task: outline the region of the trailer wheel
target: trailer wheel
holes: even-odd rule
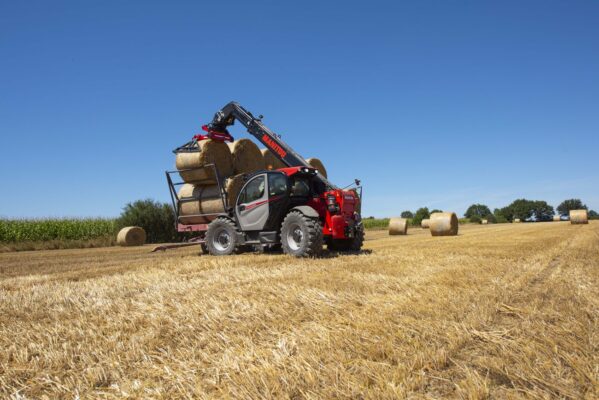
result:
[[[297,257],[304,257],[317,256],[322,252],[323,238],[322,227],[317,219],[308,217],[298,211],[291,211],[285,218],[282,224],[281,233],[281,242],[284,253]]]
[[[215,256],[228,255],[233,254],[236,250],[238,246],[238,232],[234,223],[230,219],[220,217],[209,223],[206,235],[206,246],[210,254]]]

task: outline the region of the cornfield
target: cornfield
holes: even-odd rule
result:
[[[36,242],[62,240],[90,240],[113,235],[116,228],[116,221],[112,219],[97,218],[69,219],[0,219],[0,242],[8,243],[27,242]]]

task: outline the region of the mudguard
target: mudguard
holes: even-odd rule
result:
[[[311,207],[306,205],[301,205],[303,206],[297,206],[292,208],[292,210],[296,210],[308,217],[315,218],[319,218],[319,214],[318,213],[315,209]]]

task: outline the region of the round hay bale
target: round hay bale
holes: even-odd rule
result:
[[[521,220],[518,218],[516,218],[512,221],[515,223],[521,223]]]
[[[269,150],[265,148],[260,150],[263,156],[264,162],[264,168],[268,170],[274,170],[287,167],[284,165],[282,161],[275,157],[273,153]]]
[[[231,152],[233,165],[233,173],[236,174],[250,173],[264,169],[264,158],[261,151],[255,143],[249,139],[244,138],[227,144]]]
[[[134,226],[129,226],[131,227],[126,227],[120,230],[117,235],[117,244],[121,246],[141,246],[145,243],[146,239],[146,233],[144,229],[140,227]]]
[[[189,184],[183,184],[178,192],[180,217],[179,222],[186,224],[201,224],[208,223],[215,219],[218,215],[204,216],[197,216],[197,214],[216,214],[225,212],[220,194],[218,185],[201,186]]]
[[[405,235],[407,234],[408,226],[408,220],[404,218],[396,217],[391,217],[389,223],[389,235]]]
[[[588,224],[588,215],[587,210],[581,209],[583,210],[570,210],[569,213],[570,220],[571,224]]]
[[[488,220],[486,219],[482,219],[481,222],[481,224],[488,224]]]
[[[187,152],[180,152],[176,154],[176,166],[183,181],[189,183],[208,185],[217,183],[217,179],[212,168],[210,167],[189,171],[181,171],[186,169],[199,168],[214,163],[223,179],[233,174],[233,157],[227,144],[207,139],[198,142],[197,147],[199,151]]]
[[[456,214],[452,212],[442,212],[440,213],[435,213],[431,214],[430,221],[430,229],[432,236],[454,236],[458,234],[458,219]]]
[[[235,207],[238,195],[246,181],[246,174],[239,174],[241,175],[236,175],[227,179],[225,185],[227,193],[227,199],[229,207]]]
[[[320,174],[321,174],[326,178],[328,177],[327,172],[321,160],[317,158],[308,158],[306,161],[309,165],[318,170]]]
[[[430,219],[423,219],[421,222],[421,228],[426,229],[428,229],[430,225]]]
[[[553,217],[553,221],[555,222],[557,222],[561,221],[561,215],[556,215]]]

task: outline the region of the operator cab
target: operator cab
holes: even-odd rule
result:
[[[316,169],[305,167],[292,167],[269,171],[261,171],[250,176],[238,195],[234,210],[236,218],[242,231],[278,231],[283,217],[289,209],[297,205],[305,204],[311,198],[316,195],[313,178],[316,174]]]

